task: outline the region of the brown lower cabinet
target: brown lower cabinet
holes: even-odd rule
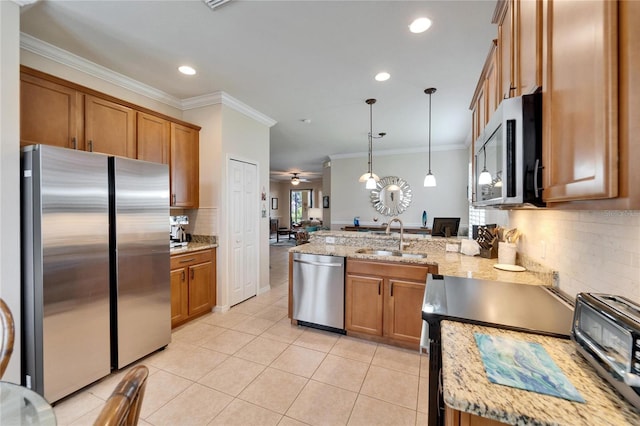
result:
[[[216,302],[216,248],[184,254],[171,256],[171,320],[172,328],[180,325],[194,318],[209,312]]]
[[[427,273],[437,273],[437,265],[421,265],[348,259],[345,289],[345,327],[348,334],[415,349],[419,348],[422,324],[421,311]]]
[[[504,425],[504,423],[472,414],[459,411],[445,405],[445,426],[495,426]]]

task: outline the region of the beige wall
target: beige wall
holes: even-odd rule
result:
[[[21,334],[20,236],[19,232],[20,214],[19,109],[19,6],[11,1],[0,1],[0,168],[0,297],[7,303],[15,319],[15,338],[13,355],[2,379],[20,384]]]
[[[541,209],[537,210],[509,211],[509,227],[517,227],[525,235],[518,244],[520,251],[543,264],[559,272],[560,288],[572,296],[580,292],[601,292],[622,295],[640,303],[640,211],[561,211]]]
[[[437,186],[433,188],[424,188],[423,181],[428,169],[428,157],[426,153],[382,155],[374,155],[373,172],[380,177],[389,176],[397,176],[407,181],[412,190],[413,196],[411,206],[399,216],[406,226],[417,227],[421,226],[422,211],[427,211],[429,227],[434,217],[461,217],[460,228],[468,228],[468,203],[467,196],[468,150],[450,150],[448,151],[432,151],[432,171],[437,179]],[[340,158],[331,160],[331,186],[330,195],[331,225],[334,230],[347,225],[352,225],[354,216],[359,216],[361,225],[372,225],[374,216],[378,218],[378,224],[388,221],[389,217],[383,216],[374,209],[370,201],[370,193],[358,179],[367,169],[367,162],[365,157],[359,158]]]

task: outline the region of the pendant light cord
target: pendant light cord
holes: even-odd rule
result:
[[[370,131],[368,136],[369,148],[369,174],[371,178],[372,172],[372,141],[373,137],[372,132],[372,103],[369,104],[370,110]]]
[[[431,174],[431,101],[432,93],[429,93],[429,119],[428,123],[429,127],[429,144],[428,148],[429,154],[429,169],[428,174]]]

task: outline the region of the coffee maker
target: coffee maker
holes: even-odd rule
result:
[[[187,245],[186,232],[184,226],[189,224],[188,216],[184,215],[180,215],[176,216],[170,216],[170,247],[182,247]]]

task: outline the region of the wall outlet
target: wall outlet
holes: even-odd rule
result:
[[[326,244],[335,244],[335,237],[326,237],[326,241],[325,239]]]
[[[560,284],[560,282],[559,271],[552,271],[552,278],[553,282],[552,286],[556,288],[558,288]]]
[[[446,246],[446,252],[459,252],[460,250],[460,245],[447,243]]]

